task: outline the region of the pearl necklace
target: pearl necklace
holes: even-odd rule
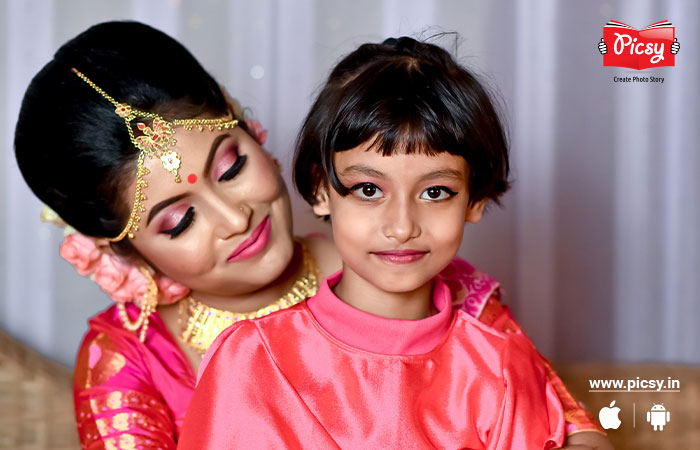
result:
[[[124,303],[117,303],[117,311],[124,328],[130,331],[135,332],[140,329],[139,336],[140,342],[145,342],[146,333],[148,329],[150,316],[155,309],[157,304],[158,294],[158,287],[150,273],[146,268],[138,268],[148,281],[148,283],[144,297],[141,301],[140,313],[136,320],[132,323],[129,317]]]
[[[241,320],[252,319],[265,316],[277,311],[288,308],[317,293],[318,287],[317,270],[315,262],[303,243],[303,255],[304,273],[294,283],[291,289],[274,303],[248,313],[238,313],[214,308],[197,301],[189,296],[180,301],[179,308],[179,319],[181,330],[180,339],[199,353],[203,355],[215,339],[224,329]]]

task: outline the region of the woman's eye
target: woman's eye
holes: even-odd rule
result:
[[[431,186],[422,193],[420,198],[423,199],[434,201],[444,200],[452,197],[457,194],[457,193],[443,186]]]
[[[247,159],[247,155],[238,155],[235,161],[232,166],[228,169],[220,176],[218,180],[219,182],[231,180],[238,174],[245,164]]]
[[[190,206],[182,218],[175,227],[171,228],[172,229],[161,231],[165,234],[169,234],[171,239],[177,237],[183,232],[191,225],[194,220],[194,207]]]
[[[365,200],[374,199],[378,199],[382,197],[383,193],[380,188],[375,185],[371,183],[362,183],[352,187],[351,190],[353,194],[361,199]]]

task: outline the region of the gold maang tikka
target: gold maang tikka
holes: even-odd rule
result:
[[[130,140],[139,151],[137,163],[136,184],[134,201],[127,224],[118,236],[106,240],[113,242],[120,241],[126,237],[133,238],[135,232],[139,230],[140,213],[146,211],[143,202],[147,199],[143,191],[147,184],[144,178],[150,171],[144,166],[145,156],[151,158],[155,156],[160,159],[164,169],[172,173],[177,183],[181,181],[179,174],[179,170],[181,162],[179,154],[172,149],[176,144],[174,127],[180,126],[189,131],[196,127],[199,131],[231,129],[238,125],[238,121],[231,116],[211,119],[175,119],[171,121],[167,121],[157,114],[138,110],[125,103],[118,102],[99,87],[77,69],[72,68],[73,72],[103,97],[115,106],[115,113],[123,119],[128,131]],[[152,121],[150,127],[142,122],[136,122],[136,128],[143,134],[135,137],[132,122],[138,118],[146,118]]]

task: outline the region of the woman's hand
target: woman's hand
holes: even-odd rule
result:
[[[582,431],[567,437],[565,441],[565,445],[561,450],[614,450],[614,448],[605,435],[594,431]]]

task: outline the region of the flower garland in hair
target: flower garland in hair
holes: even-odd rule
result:
[[[60,255],[67,261],[73,265],[81,276],[86,276],[95,281],[106,294],[113,300],[120,303],[135,302],[139,307],[148,286],[148,281],[136,266],[130,264],[120,257],[108,254],[100,250],[96,244],[96,239],[82,234],[67,224],[46,205],[41,212],[41,221],[50,222],[64,229],[65,240],[60,246]],[[189,288],[160,274],[155,274],[154,279],[158,288],[158,304],[172,304],[183,298],[189,294]],[[267,132],[257,120],[245,120],[248,128],[258,143],[262,146],[266,140]]]
[[[63,258],[74,266],[79,274],[88,277],[97,283],[104,292],[113,300],[121,303],[134,302],[138,305],[146,292],[148,281],[138,268],[119,257],[105,253],[98,248],[94,238],[83,235],[67,225],[64,232],[66,238],[60,246],[60,254]],[[185,297],[190,292],[189,288],[160,274],[155,274],[154,279],[158,288],[158,304],[171,304]],[[48,207],[44,207],[41,217],[56,215]],[[61,224],[50,220],[59,226]]]

